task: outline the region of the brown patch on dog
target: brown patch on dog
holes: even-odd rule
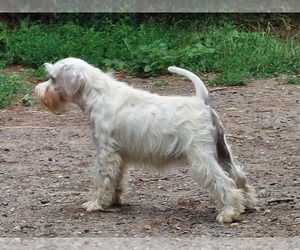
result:
[[[234,170],[234,166],[233,157],[231,152],[226,142],[226,140],[223,126],[218,116],[213,109],[211,112],[213,125],[215,128],[215,137],[217,156],[217,160],[220,166],[228,173],[230,177],[234,179],[235,182],[237,187],[243,189],[246,195],[254,193],[254,190],[247,182],[246,176],[240,171]],[[247,208],[253,208],[254,206],[255,201],[250,199],[250,201],[245,204]]]
[[[40,97],[40,102],[47,106],[50,110],[52,112],[55,114],[59,114],[63,113],[64,109],[64,101],[63,103],[59,95],[54,91],[49,90],[51,86],[47,86],[45,91],[45,95],[41,98]]]
[[[211,113],[213,126],[214,126],[216,130],[215,133],[215,138],[217,154],[218,161],[221,166],[224,167],[226,172],[229,172],[230,170],[230,164],[233,164],[230,152],[225,140],[225,136],[224,129],[219,118],[216,113],[212,110]]]

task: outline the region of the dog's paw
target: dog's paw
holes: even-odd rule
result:
[[[247,197],[247,199],[245,203],[245,206],[247,210],[253,210],[255,211],[256,209],[257,201],[255,197]]]
[[[245,207],[249,210],[256,210],[257,200],[255,196],[255,192],[254,192],[253,188],[248,190],[250,191],[246,193],[245,194],[245,201],[246,199],[244,206],[245,204]]]
[[[89,201],[82,204],[82,206],[87,212],[96,211],[102,210],[103,212],[103,207],[100,205],[99,204],[97,201],[98,200],[93,200],[95,201]]]
[[[222,224],[225,223],[230,223],[234,221],[236,221],[240,214],[241,213],[236,212],[234,208],[232,207],[228,207],[224,209],[218,214],[217,219],[218,222]]]

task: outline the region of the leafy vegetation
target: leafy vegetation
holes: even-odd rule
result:
[[[300,84],[300,76],[288,76],[284,79],[284,83],[289,84]]]
[[[299,34],[282,39],[269,34],[273,26],[269,25],[263,28],[258,28],[254,31],[249,28],[253,26],[253,19],[246,21],[243,26],[239,25],[232,19],[220,15],[216,18],[211,15],[201,19],[196,15],[167,15],[156,18],[145,18],[140,22],[134,14],[106,14],[104,18],[99,14],[91,14],[87,20],[85,15],[76,14],[70,15],[65,14],[46,22],[23,20],[14,28],[8,27],[5,23],[0,23],[0,67],[16,64],[36,69],[35,76],[42,76],[42,65],[46,62],[54,62],[62,58],[71,56],[81,58],[104,70],[111,69],[118,71],[120,70],[132,75],[140,73],[150,76],[166,73],[167,67],[173,65],[184,67],[198,73],[202,72],[213,73],[216,77],[212,80],[213,84],[237,85],[244,84],[245,78],[250,77],[270,77],[281,73],[290,74],[299,72],[300,62]],[[281,22],[281,16],[277,19]],[[284,25],[288,25],[285,20]]]
[[[28,88],[28,84],[21,81],[21,79],[19,75],[14,74],[12,75],[0,74],[0,108],[3,108],[13,103],[19,96],[23,96],[24,100],[23,101],[27,106],[31,106],[32,105],[32,101],[31,101],[29,96],[27,96]]]

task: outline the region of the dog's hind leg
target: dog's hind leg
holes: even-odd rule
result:
[[[239,165],[234,162],[232,153],[226,141],[223,127],[216,113],[212,111],[213,124],[214,124],[216,131],[215,137],[216,139],[216,143],[217,159],[220,166],[228,173],[229,177],[234,180],[238,188],[242,189],[244,191],[245,201],[245,207],[251,209],[255,208],[256,203],[255,192],[253,187],[249,184],[245,175],[242,169]]]
[[[253,209],[255,208],[256,203],[255,192],[253,187],[249,184],[244,172],[240,166],[234,162],[232,158],[232,154],[226,142],[225,136],[221,138],[223,139],[218,140],[217,148],[218,160],[219,163],[222,168],[228,173],[230,178],[232,178],[235,182],[238,188],[241,188],[244,192],[245,200],[246,198],[245,204],[246,208]]]
[[[237,188],[235,182],[230,178],[228,176],[219,165],[215,157],[214,152],[212,152],[211,147],[205,149],[204,147],[200,147],[192,152],[191,151],[187,154],[190,163],[192,175],[194,180],[200,185],[208,188],[213,199],[217,201],[219,206],[219,213],[217,219],[220,223],[227,222],[231,222],[237,219],[240,214],[244,211],[244,198],[242,190]]]

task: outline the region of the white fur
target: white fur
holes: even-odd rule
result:
[[[212,122],[212,113],[216,114],[208,104],[208,92],[201,80],[194,74],[186,70],[170,66],[169,70],[189,77],[195,84],[197,95],[192,97],[172,96],[161,96],[137,89],[115,79],[109,75],[79,59],[69,58],[60,61],[55,64],[46,64],[46,69],[52,79],[37,86],[36,90],[39,99],[47,105],[54,112],[63,110],[64,104],[68,102],[76,103],[86,113],[89,118],[95,144],[97,148],[97,155],[95,163],[95,195],[93,199],[83,205],[88,211],[103,210],[112,204],[120,202],[120,196],[123,190],[123,175],[130,164],[136,167],[150,167],[160,170],[172,165],[172,161],[181,157],[188,158],[194,180],[199,184],[209,189],[213,198],[218,202],[220,211],[217,217],[218,222],[232,222],[243,212],[245,207],[254,207],[255,201],[253,189],[249,185],[240,167],[232,162],[228,169],[218,161],[217,140],[218,132]],[[59,96],[60,103],[59,107],[49,106],[44,100],[54,92]],[[74,81],[78,85],[78,75],[82,81],[79,90]],[[222,126],[217,117],[216,121],[218,125]],[[50,93],[45,93],[48,85]],[[74,74],[69,73],[74,69]],[[228,154],[231,158],[231,150]]]
[[[187,70],[180,68],[172,66],[167,69],[171,72],[179,74],[185,76],[191,80],[194,84],[196,91],[196,96],[203,99],[208,101],[208,92],[204,84],[198,76],[197,76],[193,73]]]

